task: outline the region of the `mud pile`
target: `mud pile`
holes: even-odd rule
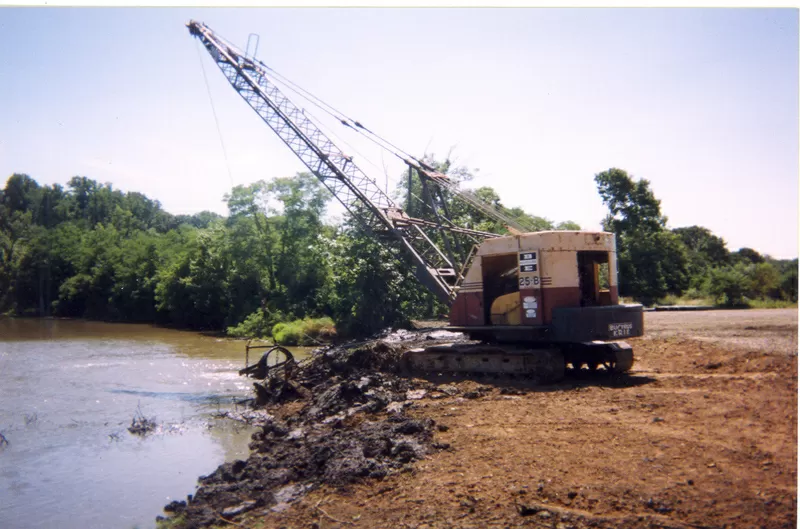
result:
[[[427,454],[431,449],[433,420],[411,420],[400,413],[386,419],[357,421],[350,425],[340,424],[314,424],[293,428],[283,421],[276,420],[255,434],[251,447],[254,451],[247,460],[223,464],[213,473],[200,479],[200,485],[195,495],[186,502],[173,502],[165,507],[165,511],[174,515],[175,527],[196,528],[220,523],[220,518],[230,520],[242,513],[255,510],[261,515],[287,508],[290,503],[322,484],[342,486],[362,478],[382,478]]]
[[[394,472],[410,469],[410,465],[432,450],[446,448],[433,442],[434,420],[416,420],[405,416],[403,410],[427,391],[435,391],[435,384],[402,376],[402,355],[407,348],[460,337],[451,333],[435,335],[404,332],[400,331],[358,344],[318,349],[307,361],[270,373],[266,380],[256,384],[257,400],[269,411],[259,411],[263,427],[254,434],[250,446],[252,455],[246,460],[223,464],[212,474],[202,477],[196,493],[185,501],[169,503],[164,509],[171,517],[158,519],[164,527],[199,528],[234,520],[237,516],[252,511],[260,516],[286,509],[290,504],[320,485],[342,486],[364,478],[380,479]]]
[[[415,387],[408,377],[402,376],[406,369],[404,354],[408,349],[448,342],[467,340],[463,334],[443,331],[421,332],[400,330],[381,334],[366,342],[326,347],[314,351],[308,360],[269,372],[264,382],[255,384],[257,406],[285,403],[294,400],[309,400],[311,405],[300,413],[311,418],[320,419],[332,414],[346,411],[351,414],[358,411],[377,412],[382,410],[392,402],[406,400],[405,393]]]

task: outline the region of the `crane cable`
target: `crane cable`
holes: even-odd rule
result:
[[[403,162],[408,163],[409,158],[423,166],[423,161],[401,149],[364,126],[358,121],[348,116],[262,62],[258,61],[260,65],[274,75],[273,82],[277,82],[304,99],[338,121],[344,126],[352,129],[370,141],[399,158]],[[532,231],[532,226],[502,206],[497,206],[488,203],[469,191],[460,189],[456,183],[442,180],[435,180],[434,183],[447,190],[467,204],[496,219],[524,230]],[[314,117],[313,122],[325,129],[349,146],[372,166],[378,168],[375,164],[327,127],[323,126],[320,120]],[[414,196],[421,203],[425,203],[418,196]],[[308,111],[309,116],[313,117]]]
[[[362,124],[310,92],[258,59],[253,58],[261,67],[270,72],[274,82],[276,81],[338,121],[344,126],[350,128],[378,146],[394,155],[409,166],[410,159],[422,166],[428,166],[423,161],[400,148],[369,129]],[[460,189],[457,183],[438,179],[432,182],[446,190],[467,204],[498,220],[529,231],[534,229],[519,216],[512,214],[507,208],[488,203],[470,191]],[[342,138],[334,133],[330,128],[323,126],[320,120],[304,110],[316,125],[326,129],[338,139],[350,147],[371,165],[377,169],[375,164]],[[419,197],[415,196],[418,201],[423,202]]]
[[[450,191],[458,198],[486,214],[496,219],[520,229],[529,231],[533,231],[532,227],[520,217],[510,212],[507,208],[489,203],[468,190],[462,190],[454,182],[437,179],[435,182],[445,189]]]
[[[221,146],[226,167],[229,177],[230,183],[232,188],[234,187],[234,183],[226,149],[223,138],[211,91],[206,72],[200,52],[199,45],[199,41],[196,40],[197,44],[196,48],[208,95]]]
[[[260,61],[256,59],[259,65],[273,74],[273,82],[276,80],[326,113],[341,123],[343,126],[348,127],[371,140],[373,143],[395,155],[403,161],[408,161],[402,157],[410,158],[418,163],[421,162],[417,158],[401,149],[364,126],[357,120],[350,117],[278,72],[274,69]],[[367,134],[374,136],[375,139],[369,137]]]
[[[324,112],[340,122],[344,126],[350,128],[375,144],[399,158],[403,162],[408,163],[409,159],[423,166],[423,161],[408,153],[366,127],[358,121],[348,116],[262,62],[258,61],[260,65],[274,75],[273,81],[277,81]],[[434,183],[450,191],[464,202],[480,210],[484,213],[506,223],[515,224],[520,228],[532,231],[532,226],[502,206],[497,206],[487,203],[469,191],[460,189],[456,183],[436,180]],[[336,137],[355,150],[354,148],[340,137],[331,131]],[[364,156],[358,153],[374,167],[378,167]],[[319,120],[315,118],[316,123],[322,125]]]
[[[394,145],[365,127],[358,121],[348,116],[334,107],[292,81],[258,59],[254,57],[247,60],[257,64],[262,68],[272,73],[273,82],[277,79],[290,89],[323,111],[339,121],[342,125],[349,127],[363,135],[384,149],[390,152],[405,162],[409,162],[401,154],[420,164],[422,162],[417,158]],[[231,49],[236,50],[239,55],[245,56],[239,48],[218,35],[214,34],[214,38]],[[370,138],[361,131],[365,131],[377,139]],[[380,142],[387,144],[383,146]]]
[[[406,154],[399,149],[395,150],[366,135],[361,129],[369,131],[358,122],[348,117],[298,85],[278,73],[273,69],[261,63],[260,64],[277,76],[271,79],[276,84],[281,84],[283,88],[293,92],[321,110],[336,120],[342,125],[351,129],[382,149],[387,151],[397,157],[402,161],[407,162],[407,159],[403,157],[400,153]],[[314,118],[315,123],[328,131],[333,135],[352,149],[375,168],[380,170],[379,167],[329,128],[321,125],[323,124],[318,118]],[[311,114],[306,111],[307,115]]]
[[[349,119],[345,115],[304,89],[258,59],[254,57],[247,60],[257,62],[261,67],[275,74],[271,82],[275,83],[276,79],[284,84],[284,88],[287,88],[297,94],[336,119],[342,122],[342,115],[345,119]],[[303,108],[301,110],[304,116],[314,123],[319,128],[323,128],[340,141],[349,147],[358,155],[368,163],[377,169],[377,165],[359,151],[352,145],[334,132],[311,113]],[[227,46],[236,50],[240,56],[242,52],[234,45],[218,35],[214,35],[215,38]],[[208,82],[204,68],[201,59],[201,65],[206,83],[208,89]],[[217,120],[216,112],[214,112],[215,121],[219,132],[219,124]],[[220,141],[225,152],[224,144],[222,141],[222,136],[220,131]],[[212,111],[213,109],[213,103],[209,89],[209,97],[212,103]],[[227,154],[225,154],[226,162],[227,165]],[[229,177],[230,175],[230,168],[228,167]],[[231,182],[233,186],[232,176],[231,176]],[[340,114],[340,116],[335,115],[334,113]],[[323,107],[331,108],[330,110]]]
[[[277,85],[281,85],[283,89],[294,93],[333,118],[345,126],[352,128],[347,122],[352,120],[336,109],[278,72],[257,59],[254,60],[262,67],[270,72],[271,82]],[[323,129],[342,143],[347,146],[356,154],[374,168],[380,171],[380,167],[341,136],[337,134],[320,119],[304,108],[301,108],[303,115],[311,121],[319,128]],[[375,179],[368,177],[371,181],[377,185],[377,181]],[[378,144],[378,146],[386,150],[385,146]]]
[[[349,148],[362,159],[377,169],[381,169],[377,165],[355,147],[333,131],[333,129],[325,125],[322,120],[313,115],[312,113],[304,108],[301,109],[304,116],[314,123],[317,127],[325,130],[326,132],[334,137]]]

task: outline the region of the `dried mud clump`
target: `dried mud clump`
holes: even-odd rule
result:
[[[418,390],[411,379],[402,376],[402,355],[409,342],[426,338],[415,333],[400,333],[382,335],[381,339],[346,347],[330,347],[317,350],[309,360],[268,374],[264,381],[256,384],[256,406],[266,406],[270,411],[266,424],[252,436],[250,457],[246,460],[223,464],[212,474],[200,478],[197,492],[185,501],[169,503],[164,509],[170,518],[158,518],[163,527],[200,528],[232,520],[238,515],[251,511],[262,515],[281,510],[320,485],[343,486],[361,479],[379,479],[403,469],[438,447],[433,443],[434,421],[411,419],[401,411]]]
[[[276,420],[255,434],[251,445],[252,453],[247,460],[223,464],[212,474],[200,478],[200,486],[188,502],[173,502],[164,509],[182,523],[171,525],[185,528],[206,527],[256,508],[262,514],[283,510],[288,504],[322,484],[341,486],[363,478],[382,478],[421,458],[430,451],[434,424],[432,420],[415,420],[396,414],[384,420],[362,420],[350,426],[335,422],[327,424],[310,424],[303,427],[294,427],[285,422]]]
[[[400,330],[391,333],[385,332],[369,341],[353,344],[326,347],[317,350],[305,361],[269,372],[263,382],[254,384],[256,391],[256,405],[264,406],[284,403],[297,400],[309,401],[309,409],[303,411],[308,417],[317,418],[348,410],[350,414],[356,411],[376,412],[385,408],[389,403],[405,399],[405,392],[413,388],[410,380],[402,375],[406,370],[404,354],[410,348],[447,341],[465,340],[465,335],[443,331],[428,333],[418,333]]]

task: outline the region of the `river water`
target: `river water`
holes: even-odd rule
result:
[[[9,443],[0,442],[0,527],[12,529],[51,527],[124,529],[153,527],[164,504],[194,492],[198,476],[208,474],[225,461],[246,458],[251,429],[233,421],[213,417],[217,412],[237,407],[235,402],[251,396],[251,381],[239,376],[236,371],[244,366],[244,343],[207,337],[194,333],[140,325],[56,320],[0,319],[0,432]],[[155,419],[157,430],[143,438],[127,431],[136,414]]]

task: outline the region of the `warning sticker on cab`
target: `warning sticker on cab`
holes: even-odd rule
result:
[[[524,252],[519,252],[519,273],[533,273],[537,272],[538,268],[537,253],[534,251],[528,251]]]

